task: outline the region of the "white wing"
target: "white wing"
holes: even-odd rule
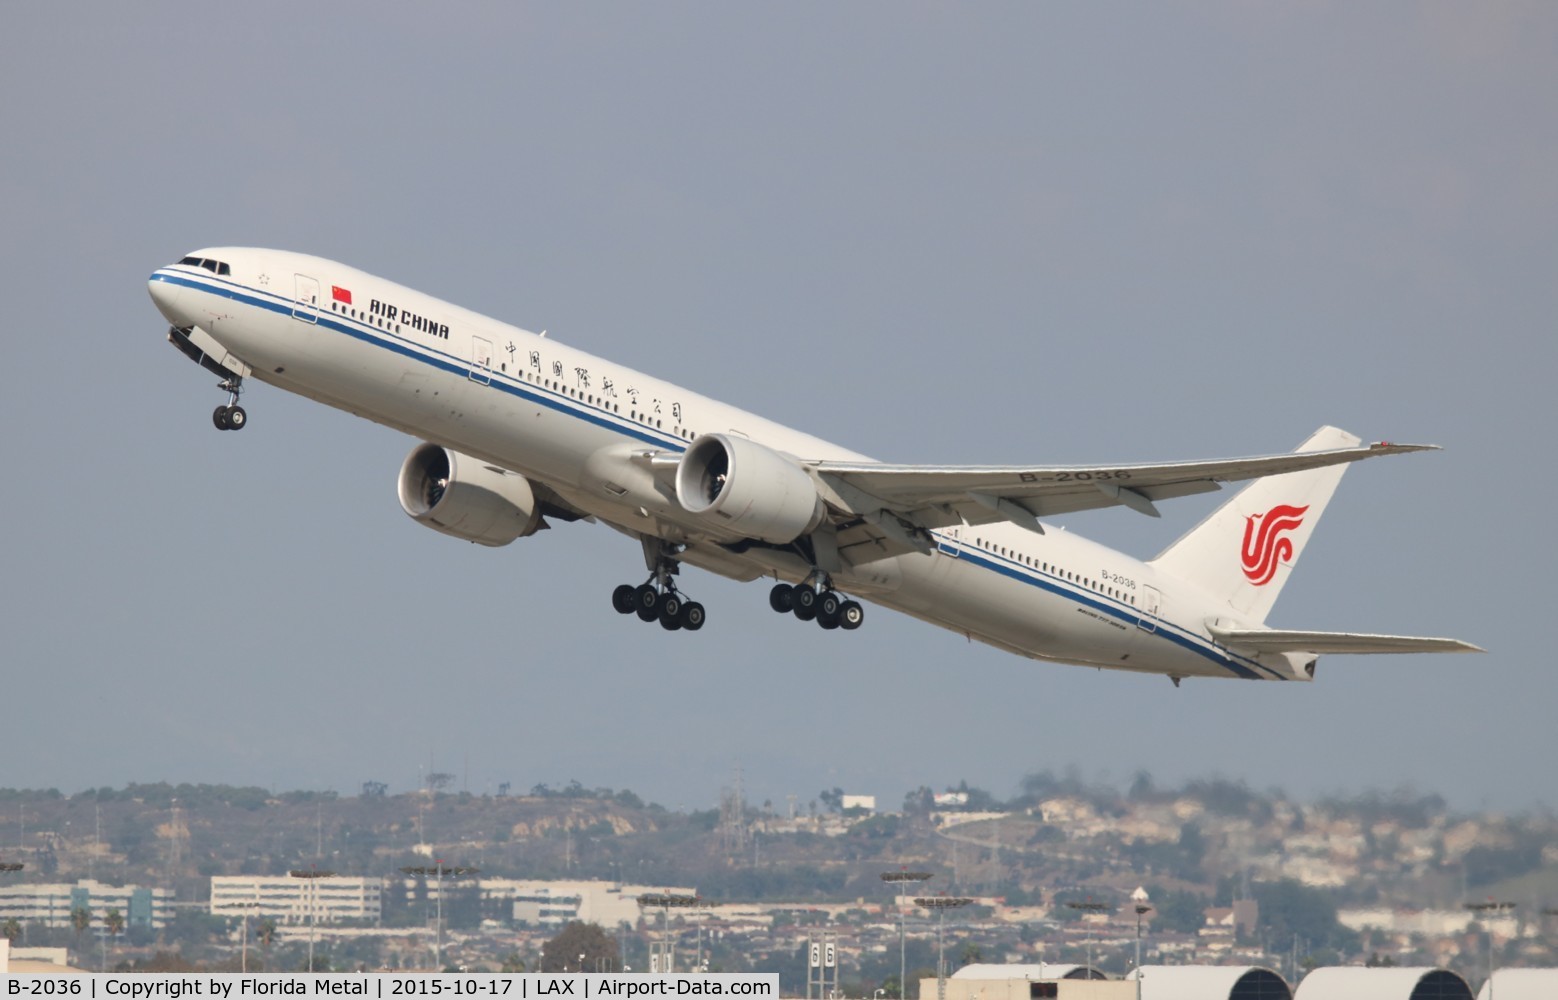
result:
[[[873,540],[882,556],[929,546],[928,530],[964,523],[974,525],[1006,520],[1042,533],[1038,518],[1119,505],[1156,517],[1156,501],[1218,490],[1221,484],[1424,450],[1436,450],[1436,446],[1381,443],[1362,446],[1252,457],[1202,461],[1074,466],[932,466],[822,461],[805,463],[819,479],[840,533],[841,549]],[[856,552],[851,561],[860,562],[864,552]]]
[[[1256,653],[1302,652],[1320,654],[1371,654],[1439,652],[1485,652],[1481,647],[1455,639],[1358,633],[1253,629],[1227,629],[1210,625],[1209,630],[1219,642],[1229,647]]]

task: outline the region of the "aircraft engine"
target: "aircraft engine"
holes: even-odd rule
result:
[[[811,477],[793,460],[742,437],[714,434],[697,437],[681,459],[676,474],[676,496],[684,509],[739,537],[760,539],[780,545],[815,530],[824,517],[824,507]]]
[[[398,478],[398,495],[403,510],[419,523],[448,535],[489,546],[502,546],[534,533],[542,525],[540,509],[528,480],[521,475],[500,471],[482,461],[426,442],[413,449],[404,462]]]

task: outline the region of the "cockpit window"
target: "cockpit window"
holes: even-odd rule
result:
[[[178,264],[196,267],[202,267],[221,276],[230,276],[230,267],[227,263],[211,259],[188,256],[181,259]]]

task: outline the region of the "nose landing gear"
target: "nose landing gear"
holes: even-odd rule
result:
[[[213,423],[218,430],[241,430],[247,425],[247,414],[243,407],[237,405],[242,389],[242,377],[234,375],[219,383],[219,388],[229,392],[229,403],[217,407],[213,412]]]

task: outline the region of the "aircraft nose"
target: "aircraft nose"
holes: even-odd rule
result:
[[[160,271],[152,275],[147,283],[150,296],[161,313],[171,322],[177,324],[179,321],[175,306],[181,291],[180,286],[167,279]]]

